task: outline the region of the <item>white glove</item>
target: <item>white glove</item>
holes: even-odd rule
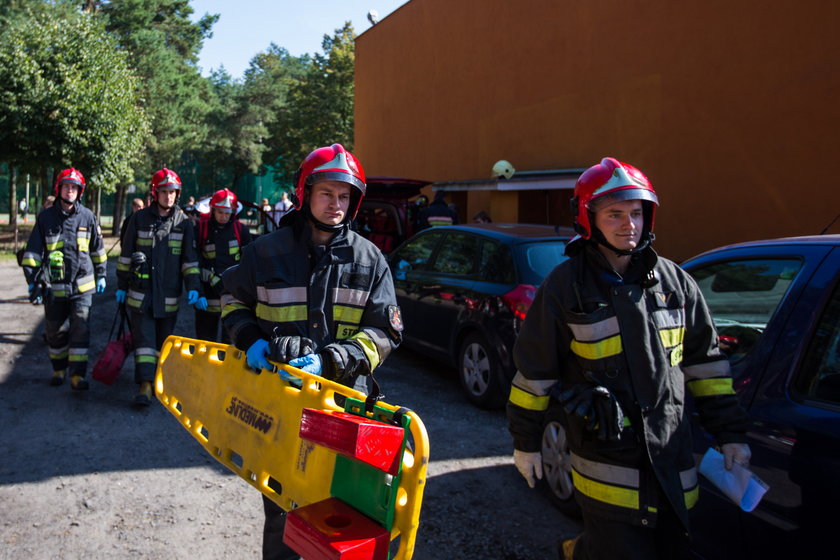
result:
[[[535,479],[542,479],[542,468],[541,453],[537,452],[526,452],[514,450],[513,458],[516,468],[525,479],[531,488],[535,488]]]
[[[748,444],[738,443],[728,443],[721,445],[721,452],[724,458],[724,465],[727,470],[731,470],[734,462],[748,469],[751,456],[751,451]]]

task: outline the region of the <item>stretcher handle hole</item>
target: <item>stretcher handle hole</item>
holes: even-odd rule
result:
[[[331,528],[336,529],[340,529],[348,526],[351,524],[351,520],[348,516],[344,515],[336,514],[328,516],[325,520],[325,524]]]
[[[266,483],[268,487],[272,489],[273,491],[279,495],[282,495],[283,491],[283,488],[281,483],[272,477],[269,476]]]

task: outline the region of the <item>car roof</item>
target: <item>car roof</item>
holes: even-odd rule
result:
[[[440,226],[434,229],[470,231],[479,232],[498,239],[516,239],[525,240],[548,239],[559,239],[568,240],[576,235],[572,228],[567,227],[538,224],[504,223],[490,223],[486,224],[468,224],[448,226]]]
[[[831,245],[835,246],[840,245],[840,234],[831,234],[827,235],[818,235],[791,237],[749,241],[736,243],[715,248],[696,255],[689,260],[693,260],[706,255],[716,253],[723,250],[747,248],[754,248],[776,246],[811,245]]]

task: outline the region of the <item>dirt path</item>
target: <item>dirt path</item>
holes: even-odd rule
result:
[[[117,382],[109,388],[93,381],[90,392],[72,392],[67,385],[56,388],[47,386],[50,368],[42,338],[43,308],[29,305],[22,273],[13,260],[0,260],[0,427],[0,559],[150,558],[255,559],[260,557],[262,514],[261,497],[251,487],[216,463],[159,403],[141,411],[129,406],[135,391],[130,358]],[[430,434],[432,458],[415,558],[419,560],[482,559],[524,560],[554,558],[555,534],[575,526],[524,484],[510,461],[511,445],[502,413],[477,410],[461,399],[452,371],[426,363],[420,355],[401,350],[386,363],[378,377],[390,403],[408,406],[420,414]],[[93,299],[91,356],[97,356],[104,346],[115,310],[113,299],[115,280],[111,261],[108,291]],[[192,313],[182,311],[176,333],[193,334]]]

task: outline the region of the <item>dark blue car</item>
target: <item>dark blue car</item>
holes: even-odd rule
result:
[[[840,234],[749,242],[715,249],[688,260],[682,265],[697,281],[712,312],[725,351],[731,363],[735,388],[752,420],[749,441],[753,455],[750,468],[771,487],[754,512],[744,513],[700,476],[701,497],[691,519],[695,536],[693,548],[699,557],[711,559],[825,558],[836,557],[834,536],[836,513],[840,498]],[[698,459],[713,442],[696,424],[695,449]]]

